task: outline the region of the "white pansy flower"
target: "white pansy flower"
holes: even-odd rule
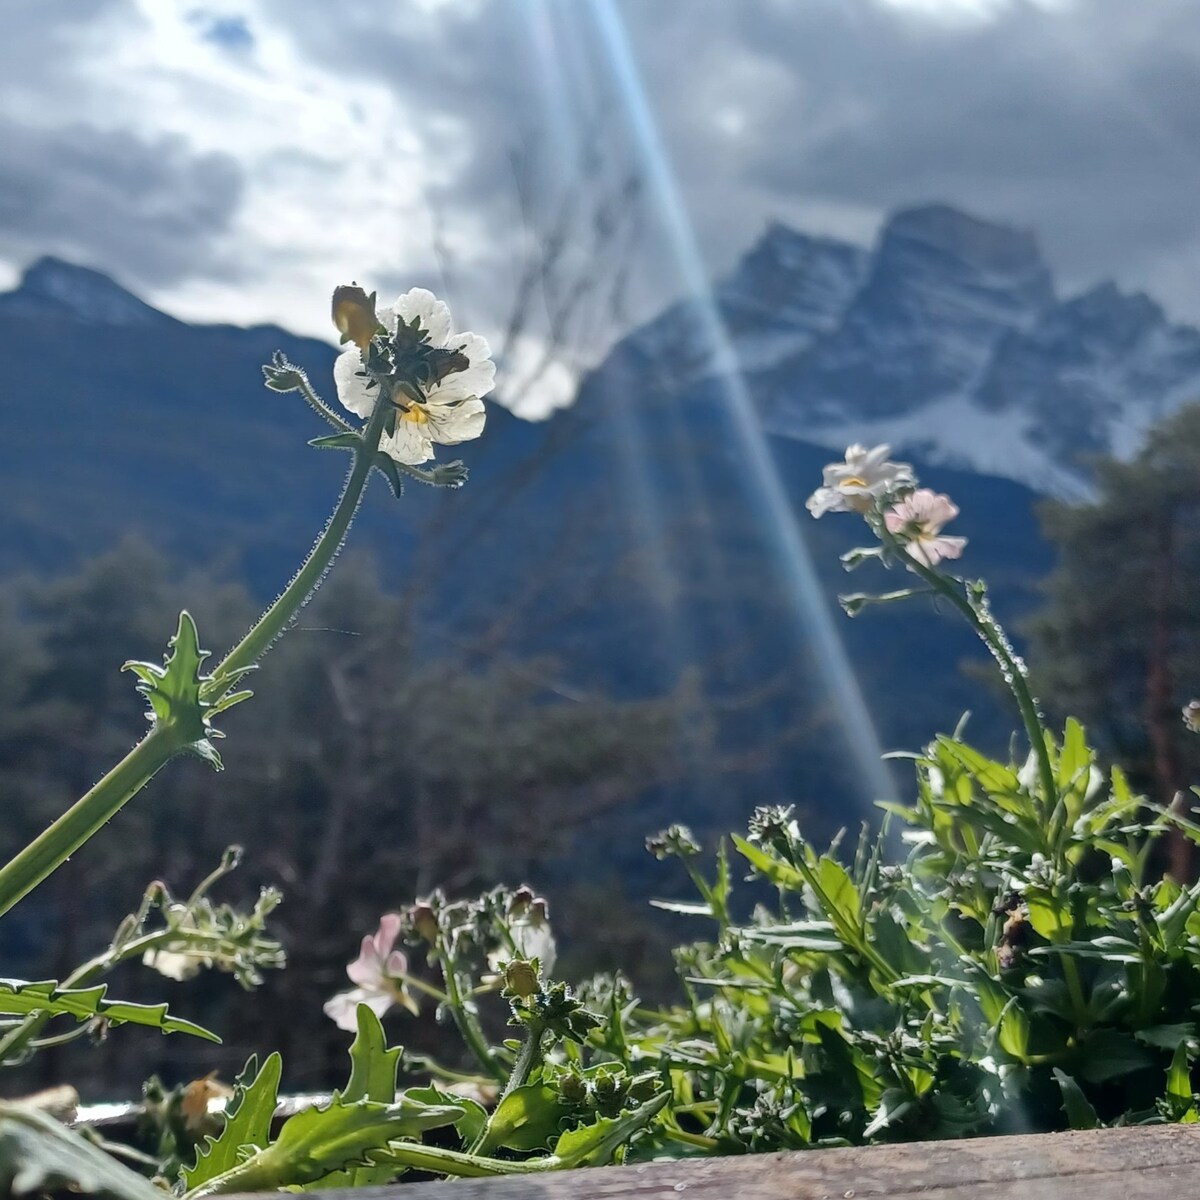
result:
[[[927,567],[934,567],[941,559],[959,559],[967,538],[941,535],[943,526],[959,515],[959,510],[947,496],[927,489],[919,489],[898,503],[885,514],[885,523],[889,532],[903,540],[908,554]]]
[[[342,1029],[352,1032],[357,1028],[357,1009],[359,1004],[366,1004],[380,1018],[396,1003],[415,1013],[418,1009],[403,980],[409,967],[403,952],[393,948],[401,927],[401,918],[393,912],[381,917],[378,932],[363,937],[358,958],[347,966],[347,974],[356,987],[333,996],[323,1007],[323,1011]]]
[[[817,489],[805,505],[816,519],[828,512],[856,512],[862,514],[869,512],[877,501],[899,488],[913,485],[915,481],[910,464],[887,461],[890,446],[883,444],[870,449],[856,443],[847,448],[844,461],[826,465],[823,470],[823,486]]]
[[[487,340],[471,332],[453,333],[449,308],[428,290],[416,288],[399,297],[392,306],[377,310],[378,322],[393,335],[400,321],[407,325],[417,318],[431,348],[460,352],[468,362],[465,369],[451,373],[426,388],[421,403],[396,393],[397,415],[394,432],[381,438],[379,449],[400,463],[418,465],[434,458],[434,444],[455,445],[481,436],[487,416],[481,397],[493,389],[495,372]],[[352,414],[369,419],[378,396],[378,386],[369,386],[359,347],[352,343],[341,352],[333,368],[339,400]]]

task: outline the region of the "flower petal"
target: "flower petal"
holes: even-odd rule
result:
[[[451,332],[451,316],[448,306],[426,289],[414,288],[397,299],[393,304],[394,315],[407,324],[415,317],[419,318],[421,327],[428,333],[430,342],[434,347],[444,347]]]
[[[367,935],[362,940],[358,958],[347,966],[346,972],[352,982],[363,987],[374,988],[380,986],[383,976],[383,962],[377,951],[373,936]]]
[[[443,401],[470,396],[482,397],[494,388],[495,365],[490,356],[490,345],[482,336],[470,332],[456,335],[450,339],[450,346],[464,354],[468,358],[469,366],[463,370],[447,375],[430,394],[431,401]]]
[[[378,930],[374,936],[374,943],[381,960],[387,957],[391,952],[402,926],[402,920],[398,913],[388,913],[381,916]]]
[[[324,1004],[323,1011],[343,1030],[354,1032],[357,1027],[357,1008],[359,1004],[366,1004],[377,1016],[382,1017],[393,1004],[391,994],[358,988],[336,994]]]
[[[426,410],[428,418],[428,427],[433,441],[445,445],[454,445],[479,437],[485,427],[486,411],[483,402],[477,396],[470,396],[459,403],[449,404],[435,403],[432,399]]]
[[[378,391],[378,386],[368,388],[368,378],[364,372],[361,354],[356,346],[352,346],[340,354],[335,361],[333,374],[339,401],[347,410],[364,419],[369,418],[373,410]]]
[[[378,448],[401,464],[416,465],[426,462],[434,457],[433,445],[428,422],[415,422],[401,418],[397,419],[394,435],[382,437]]]

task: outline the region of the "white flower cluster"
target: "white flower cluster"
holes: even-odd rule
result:
[[[948,496],[918,487],[910,464],[888,461],[890,447],[885,444],[869,449],[856,443],[847,449],[844,461],[830,464],[823,469],[823,483],[808,500],[806,506],[816,519],[829,512],[854,512],[869,518],[873,514],[882,517],[884,527],[915,561],[931,568],[943,559],[959,559],[966,544],[966,538],[945,535],[940,531],[960,513]]]

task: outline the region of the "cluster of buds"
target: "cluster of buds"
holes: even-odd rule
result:
[[[647,837],[645,843],[647,851],[661,861],[671,857],[686,859],[700,855],[700,847],[688,827],[680,824],[674,824],[654,835]]]
[[[654,1096],[660,1087],[660,1078],[657,1073],[648,1072],[633,1076],[629,1075],[624,1068],[615,1064],[605,1064],[585,1072],[572,1067],[564,1070],[554,1083],[560,1103],[583,1114],[595,1114],[601,1117],[612,1118],[629,1109],[635,1108]]]
[[[776,846],[781,849],[789,848],[799,836],[798,826],[794,816],[794,806],[769,805],[756,807],[749,821],[748,830],[750,840]]]

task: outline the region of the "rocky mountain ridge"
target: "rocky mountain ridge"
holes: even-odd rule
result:
[[[891,442],[899,451],[931,462],[1015,480],[1041,493],[1076,499],[1088,494],[1088,458],[1101,453],[1127,457],[1136,451],[1149,426],[1188,400],[1200,399],[1200,329],[1173,323],[1150,297],[1105,283],[1065,300],[1056,294],[1053,278],[1031,233],[971,217],[946,205],[933,205],[900,211],[886,223],[873,250],[772,225],[728,277],[716,284],[715,297],[746,383],[769,432],[837,450],[854,441]],[[716,357],[695,340],[702,325],[683,302],[632,334],[613,356],[633,350],[669,364],[670,386],[681,394],[712,378]]]

